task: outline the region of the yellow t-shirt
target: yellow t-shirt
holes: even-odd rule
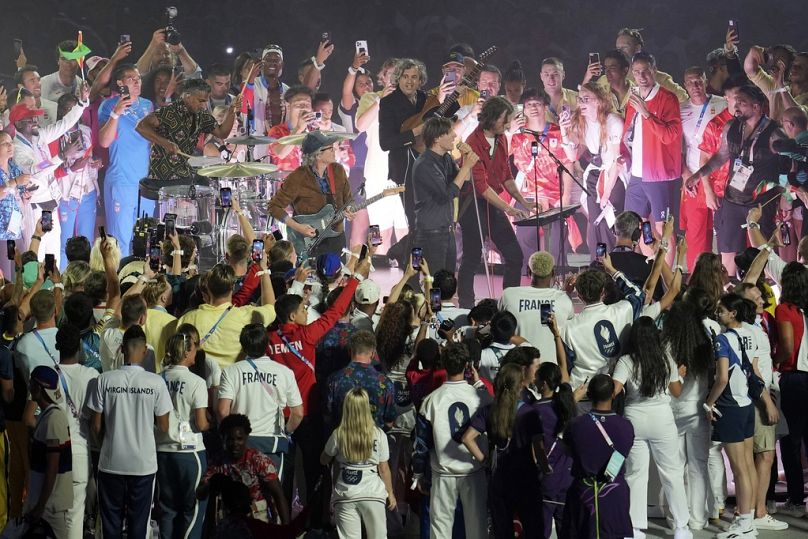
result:
[[[191,323],[196,327],[203,340],[214,325],[221,319],[216,329],[202,345],[202,349],[224,369],[235,362],[241,352],[239,340],[240,333],[243,327],[251,323],[261,323],[266,326],[273,322],[276,318],[274,305],[233,307],[229,302],[216,306],[205,304],[183,315],[177,322],[177,327],[185,323]],[[224,312],[231,307],[228,313]]]
[[[689,97],[685,89],[674,81],[671,75],[661,71],[656,71],[655,81],[664,88],[672,92],[676,95],[680,102],[686,101]],[[604,74],[597,81],[599,85],[609,88],[609,84]],[[629,72],[627,79],[631,85],[637,85],[630,71]],[[628,94],[624,100],[627,103]],[[625,106],[623,106],[621,110],[625,111]],[[625,114],[623,111],[623,117]]]
[[[549,106],[546,110],[546,121],[551,123],[558,124],[559,120],[558,114],[560,111],[562,106],[567,105],[570,107],[570,111],[573,112],[577,109],[577,100],[578,92],[566,88],[562,88],[562,96],[557,109],[554,113]]]
[[[151,308],[147,310],[146,322],[144,327],[147,343],[155,349],[156,372],[161,372],[162,368],[162,363],[165,353],[165,348],[168,338],[172,336],[176,331],[177,326],[176,321],[176,317],[158,308]]]
[[[770,110],[769,116],[776,121],[781,121],[784,110],[781,100],[776,99],[777,95],[775,92],[776,86],[773,77],[760,67],[758,67],[757,71],[750,77],[750,81],[763,91],[769,100]],[[808,112],[808,91],[793,97],[795,102]]]

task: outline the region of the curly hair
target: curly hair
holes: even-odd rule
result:
[[[505,97],[495,96],[485,101],[483,106],[479,115],[479,125],[483,130],[491,129],[504,113],[506,117],[513,113],[514,107]]]
[[[417,68],[420,78],[420,88],[423,88],[427,82],[427,73],[426,66],[420,60],[408,58],[402,58],[396,63],[395,68],[391,77],[391,84],[397,86],[404,71],[413,68]]]
[[[808,270],[803,264],[796,262],[790,262],[785,267],[782,273],[781,282],[782,289],[780,299],[780,303],[791,303],[804,311],[808,305]]]
[[[382,313],[376,330],[377,348],[379,359],[385,371],[390,371],[400,360],[405,351],[406,345],[411,333],[411,323],[413,316],[413,307],[411,303],[406,301],[398,301],[386,305]]]
[[[707,374],[713,358],[712,351],[712,343],[705,330],[703,323],[705,313],[693,296],[686,296],[687,300],[674,302],[666,316],[661,335],[662,342],[679,365],[685,365],[688,375],[701,380]]]
[[[242,428],[247,435],[249,435],[251,431],[251,424],[248,417],[242,414],[230,414],[221,421],[219,425],[219,432],[222,437],[226,436],[228,432],[236,428]]]
[[[632,324],[628,341],[629,354],[633,364],[633,378],[640,380],[639,394],[643,396],[649,398],[666,391],[671,376],[670,365],[665,352],[661,344],[659,332],[652,317],[642,316]]]
[[[609,114],[614,112],[614,104],[608,90],[595,81],[590,81],[580,86],[580,93],[587,92],[593,94],[598,104],[598,109],[597,120],[600,127],[600,145],[605,146],[607,139],[607,131],[606,122]],[[577,144],[582,144],[586,137],[587,125],[587,121],[581,112],[579,107],[571,115],[572,134],[572,138]]]

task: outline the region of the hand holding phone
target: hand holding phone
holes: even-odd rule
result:
[[[571,109],[569,105],[565,104],[561,106],[559,117],[560,122],[561,121],[565,121],[569,119],[571,115]]]
[[[107,239],[107,236],[105,231],[105,227],[102,225],[101,224],[98,228],[99,236],[101,239],[103,241]]]
[[[365,40],[357,40],[355,46],[356,44],[356,54],[359,56],[364,55],[368,55],[368,48],[367,41]]]
[[[369,240],[372,246],[377,246],[382,244],[382,240],[379,225],[370,225],[368,230]]]
[[[252,256],[252,261],[256,263],[260,262],[263,258],[264,248],[264,241],[256,239],[257,240],[253,240],[251,258]]]
[[[119,45],[121,45],[132,42],[131,41],[131,36],[128,34],[121,34],[119,37]]]
[[[647,221],[642,221],[642,236],[644,244],[647,245],[654,243],[655,239],[653,235],[651,222]]]
[[[149,252],[149,265],[150,269],[154,272],[158,272],[160,268],[161,256],[161,250],[159,244],[150,246]]]
[[[606,243],[597,243],[596,250],[596,257],[598,260],[602,260],[606,255],[607,250],[607,246]]]
[[[421,264],[423,255],[422,254],[422,248],[418,247],[414,247],[411,252],[412,268],[416,271],[421,271]]]
[[[547,325],[550,317],[554,313],[553,305],[549,303],[542,303],[540,306],[540,323],[543,325]]]
[[[227,187],[221,187],[220,190],[220,196],[221,206],[224,208],[228,208],[232,206],[232,192],[231,188]]]
[[[165,231],[165,237],[169,237],[173,236],[176,232],[175,226],[176,220],[176,214],[169,213],[164,215]]]
[[[50,232],[53,228],[52,216],[52,212],[48,210],[43,210],[41,216],[41,223],[43,232]]]
[[[441,288],[430,288],[430,307],[433,313],[438,313],[441,309]]]
[[[52,254],[45,254],[45,274],[46,276],[50,275],[54,273],[55,265],[55,256]]]

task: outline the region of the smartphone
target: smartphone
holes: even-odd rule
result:
[[[280,229],[277,225],[272,225],[269,230],[271,234],[272,234],[276,241],[280,241],[284,239],[282,233]]]
[[[176,219],[176,214],[168,213],[164,215],[165,230],[164,237],[169,237],[174,235],[176,231],[175,225]]]
[[[480,91],[480,97],[484,100],[488,99],[490,96],[490,91],[486,89],[484,89]]]
[[[549,320],[550,315],[554,312],[553,305],[549,303],[544,303],[540,305],[540,323],[543,325],[547,325]]]
[[[322,119],[322,112],[320,111],[315,111],[314,114],[315,121],[318,121]]]
[[[102,225],[103,226],[99,226],[98,229],[99,236],[102,240],[106,240],[107,236],[105,231],[105,227]]]
[[[368,50],[367,41],[365,40],[357,40],[356,43],[356,54],[359,55],[365,54],[366,55],[368,54]]]
[[[414,247],[411,252],[412,266],[415,271],[420,271],[421,267],[422,256],[422,248],[418,247]]]
[[[149,253],[149,265],[150,269],[154,272],[158,272],[160,268],[161,256],[161,249],[159,244],[150,246]]]
[[[42,228],[43,232],[47,232],[51,231],[53,227],[52,216],[52,212],[47,210],[43,210],[41,216],[41,220]]]
[[[564,119],[569,118],[571,113],[571,109],[569,105],[565,104],[561,106],[561,110],[560,112],[559,119]]]
[[[449,82],[453,82],[454,84],[457,80],[457,73],[454,71],[447,71],[444,75],[444,81]]]
[[[517,104],[515,107],[517,117],[519,115],[524,115],[524,104]]]
[[[588,56],[589,60],[589,64],[593,64],[600,63],[600,56],[598,52],[590,52]]]
[[[45,254],[45,275],[49,275],[53,273],[55,268],[55,256],[52,254]]]
[[[441,288],[430,288],[430,305],[431,309],[435,314],[441,310]]]
[[[358,260],[360,262],[367,258],[368,252],[368,246],[365,244],[363,244],[360,253]]]
[[[227,187],[221,187],[220,190],[220,196],[221,206],[224,208],[228,208],[232,206],[232,192],[231,188]]]
[[[728,22],[728,29],[730,30],[734,30],[736,39],[740,40],[739,28],[738,23],[739,21],[735,19],[730,19]]]
[[[8,260],[13,260],[15,259],[16,249],[16,244],[15,240],[7,240],[7,254]]]
[[[380,225],[370,225],[368,233],[369,235],[369,240],[372,246],[377,246],[383,243],[381,236],[380,229]]]
[[[132,42],[131,41],[131,36],[128,34],[121,34],[119,37],[119,45]]]
[[[641,226],[642,228],[642,235],[643,241],[645,245],[649,245],[655,242],[652,230],[652,224],[648,221],[643,221]]]
[[[331,41],[330,36],[330,32],[324,32],[321,34],[321,38],[320,41],[324,43],[328,43]]]
[[[790,229],[789,225],[785,223],[780,223],[780,232],[781,240],[784,246],[789,246],[791,243],[790,233]]]
[[[253,240],[252,247],[252,252],[251,254],[253,262],[259,262],[263,259],[264,247],[264,241],[256,239],[257,240]]]
[[[129,96],[129,90],[127,86],[125,85],[119,85],[118,88],[118,93],[119,93],[121,97],[125,97]]]
[[[596,257],[598,260],[603,259],[606,255],[607,250],[607,246],[606,243],[597,243],[596,250]]]

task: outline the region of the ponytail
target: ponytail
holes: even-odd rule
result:
[[[576,409],[576,405],[572,388],[569,383],[561,383],[555,390],[552,400],[553,407],[558,419],[553,435],[557,436],[564,431],[567,425],[575,415]]]

